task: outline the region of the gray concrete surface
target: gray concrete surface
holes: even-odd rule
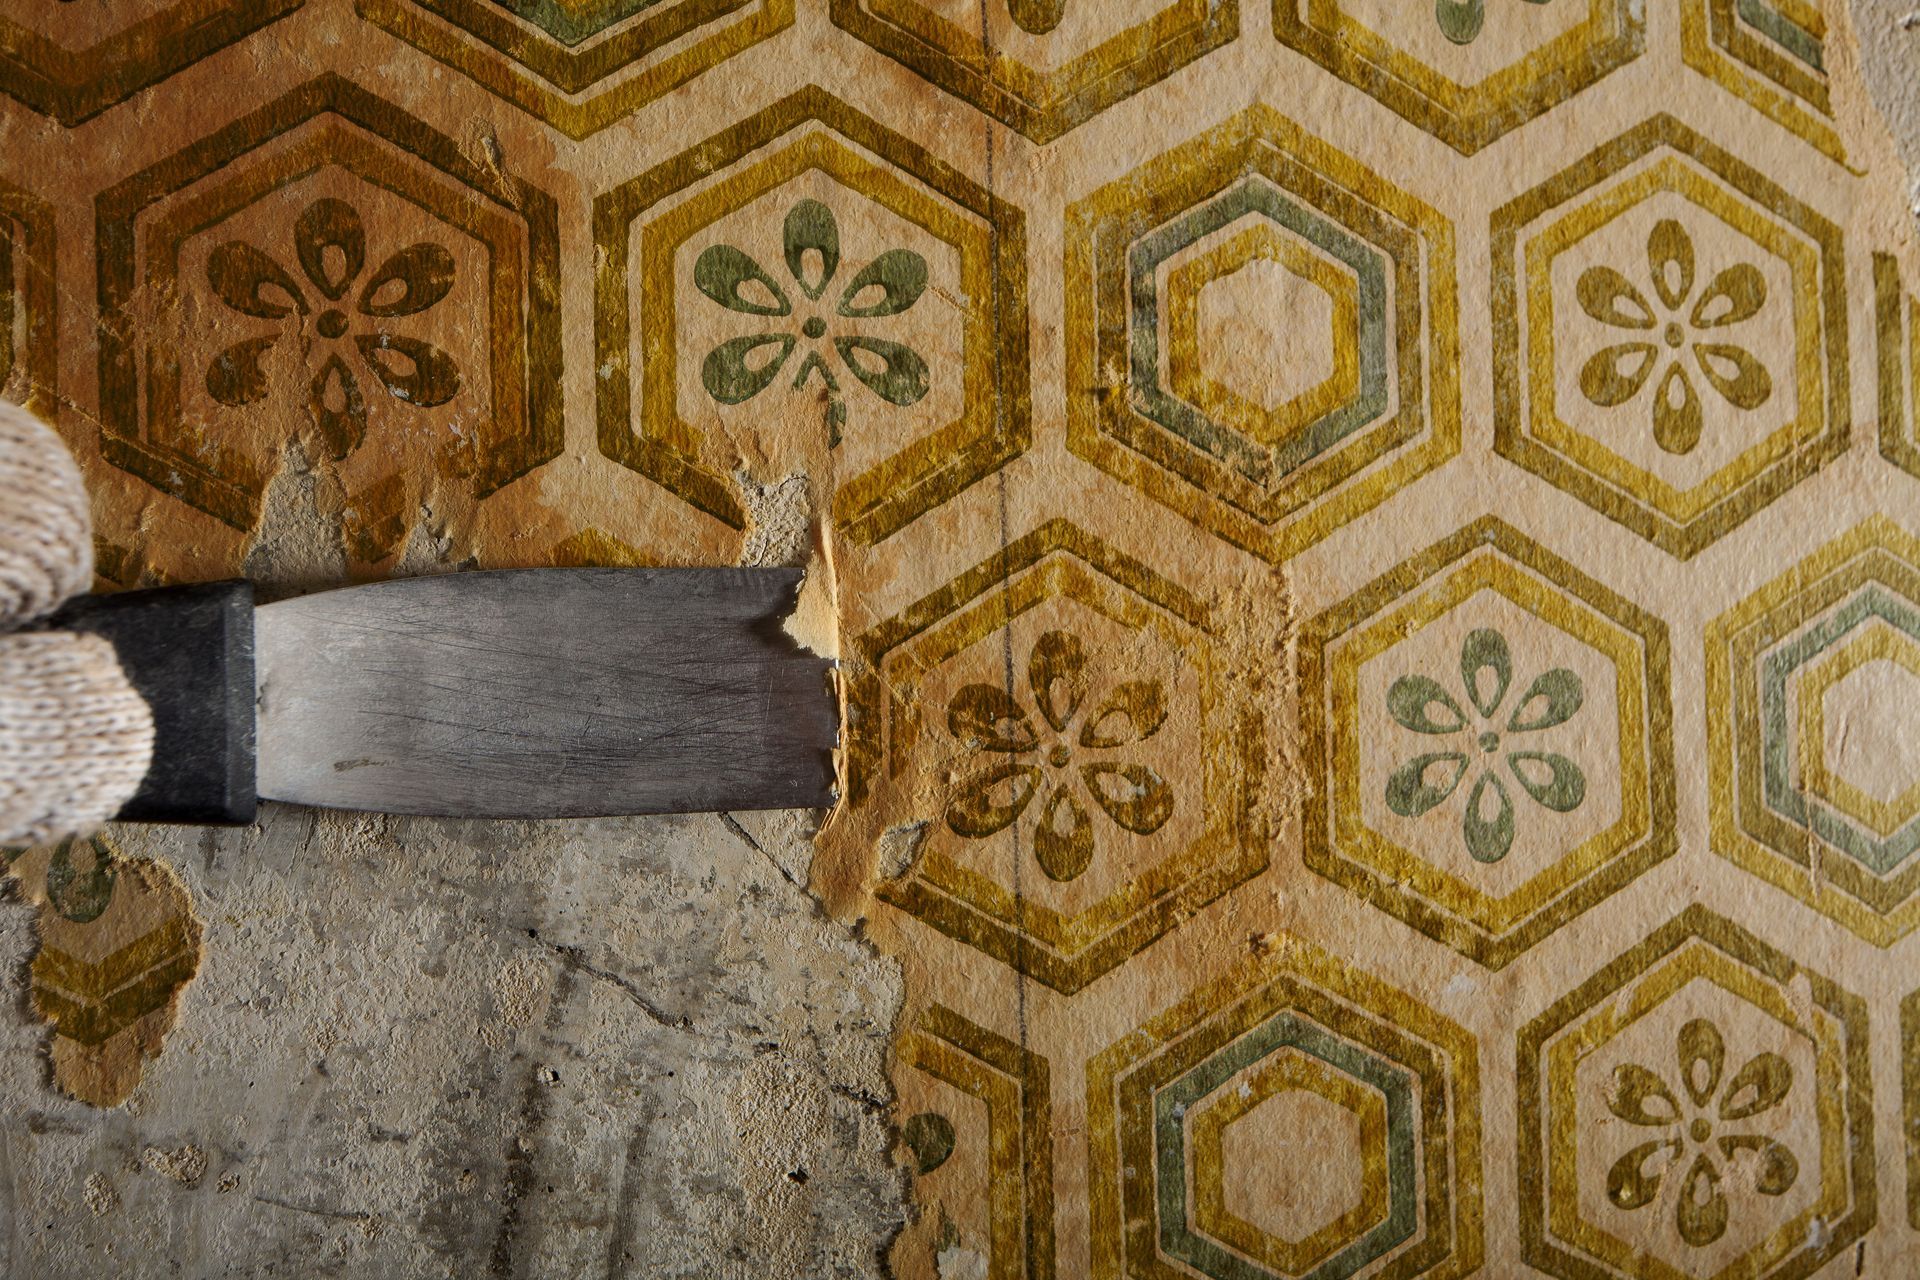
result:
[[[16,996],[0,1021],[0,1276],[740,1277],[874,1276],[903,1212],[904,1183],[888,1155],[883,1056],[899,996],[897,970],[820,913],[805,891],[804,814],[503,825],[344,817],[273,807],[257,833],[128,832],[129,854],[169,858],[192,887],[205,925],[205,959],[163,1051],[126,1108],[105,1112],[61,1099],[48,1083],[43,1030]],[[0,909],[0,969],[19,978],[32,947],[31,912]]]

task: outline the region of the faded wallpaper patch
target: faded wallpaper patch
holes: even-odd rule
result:
[[[1778,1277],[1907,1274],[1920,1264],[1920,979],[1912,976],[1920,881],[1920,320],[1906,175],[1861,83],[1850,12],[1831,0],[147,0],[0,5],[0,377],[71,440],[96,487],[103,587],[226,577],[290,536],[347,579],[502,565],[727,563],[791,543],[836,616],[847,712],[843,801],[819,835],[812,889],[906,968],[891,1109],[919,1213],[889,1253],[901,1277]],[[97,845],[31,853],[14,868],[48,905],[34,998],[105,1103],[123,1098],[199,954],[192,912]],[[309,485],[311,518],[288,527],[276,496],[291,475]]]

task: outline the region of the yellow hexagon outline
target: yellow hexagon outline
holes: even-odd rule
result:
[[[1192,1116],[1191,1158],[1195,1181],[1195,1228],[1286,1275],[1302,1275],[1339,1248],[1369,1231],[1388,1214],[1387,1117],[1384,1095],[1295,1049],[1285,1050],[1262,1063],[1239,1087],[1226,1090]],[[1310,1092],[1357,1116],[1361,1126],[1362,1191],[1357,1203],[1297,1241],[1286,1240],[1232,1213],[1225,1205],[1223,1139],[1226,1129],[1268,1100],[1287,1092]]]
[[[1920,476],[1920,445],[1913,433],[1913,409],[1920,380],[1920,305],[1906,292],[1897,261],[1891,254],[1876,251],[1872,255],[1879,410],[1878,438],[1881,455],[1907,473]]]
[[[1751,518],[1846,450],[1852,427],[1845,251],[1841,229],[1758,171],[1666,113],[1659,113],[1598,147],[1551,178],[1495,210],[1490,221],[1493,238],[1493,338],[1496,348],[1512,354],[1519,350],[1522,321],[1518,243],[1521,231],[1550,213],[1664,151],[1677,152],[1778,217],[1816,246],[1820,261],[1828,430],[1806,449],[1759,476],[1734,499],[1679,527],[1532,437],[1524,401],[1522,363],[1517,357],[1494,362],[1494,451],[1679,559],[1688,560]]]
[[[1203,809],[1215,815],[1208,830],[1087,911],[1065,919],[1018,900],[990,878],[952,880],[960,892],[950,892],[921,874],[930,864],[923,854],[907,875],[878,884],[877,897],[942,933],[1064,994],[1073,994],[1116,968],[1195,912],[1267,868],[1270,830],[1262,801],[1268,770],[1263,704],[1248,691],[1244,664],[1210,662],[1200,687],[1206,717],[1199,769]],[[1209,608],[1192,594],[1064,519],[1055,518],[1024,535],[998,553],[859,637],[854,646],[865,660],[852,674],[848,691],[847,810],[856,814],[868,806],[877,784],[902,777],[911,767],[922,715],[915,698],[918,674],[932,667],[925,642],[970,645],[1002,629],[1010,613],[1065,593],[1070,580],[1097,597],[1103,581],[1112,589],[1107,612],[1166,628],[1186,653],[1212,654]],[[827,846],[828,858],[865,857],[857,838]],[[1045,930],[1079,947],[1075,952],[1049,946]]]
[[[1690,67],[1794,133],[1839,164],[1848,165],[1846,149],[1833,126],[1832,116],[1820,112],[1820,104],[1807,102],[1764,77],[1714,41],[1709,26],[1708,7],[1717,0],[1684,0],[1681,23],[1683,60]],[[1795,0],[1771,0],[1779,9],[1791,11],[1791,21],[1807,30],[1825,29],[1825,15],[1814,5]]]
[[[1051,1150],[1051,1070],[1047,1059],[974,1023],[949,1007],[936,1004],[921,1012],[915,1029],[902,1034],[895,1046],[896,1063],[917,1070],[981,1102],[987,1110],[988,1248],[992,1276],[1024,1276],[1032,1280],[1052,1280],[1055,1274],[1053,1160]]]
[[[1787,994],[1696,937],[1640,978],[1629,998],[1605,1000],[1572,1034],[1561,1037],[1545,1052],[1548,1097],[1577,1099],[1575,1074],[1580,1062],[1696,979],[1705,979],[1814,1044],[1816,1067],[1816,1113],[1820,1130],[1822,1194],[1815,1203],[1775,1229],[1746,1254],[1721,1270],[1715,1279],[1756,1276],[1806,1242],[1814,1217],[1836,1222],[1846,1214],[1849,1187],[1845,1116],[1840,1096],[1842,1047],[1831,1016],[1810,1005],[1816,1016],[1810,1028],[1802,1022]],[[1557,1236],[1643,1280],[1698,1280],[1664,1261],[1583,1220],[1578,1213],[1577,1116],[1573,1106],[1553,1107],[1547,1127],[1548,1218]]]
[[[1002,883],[930,848],[915,864],[914,877],[990,916],[1007,928],[1016,928],[1069,958],[1079,955],[1240,841],[1231,824],[1231,808],[1222,804],[1227,782],[1211,769],[1201,785],[1203,811],[1223,810],[1189,848],[1159,863],[1084,910],[1068,917],[1034,901],[1019,899]],[[1006,591],[993,593],[931,628],[900,650],[914,674],[930,671],[1009,624],[1011,620],[1052,599],[1070,599],[1133,631],[1150,629],[1194,663],[1200,675],[1203,725],[1212,724],[1220,733],[1228,718],[1210,645],[1202,629],[1174,628],[1166,617],[1075,561],[1053,560],[1014,582]],[[899,698],[911,699],[915,682],[896,678],[889,683]],[[891,656],[887,667],[892,674],[900,658]]]
[[[1071,395],[1068,402],[1068,450],[1209,532],[1274,564],[1289,559],[1380,505],[1460,453],[1462,433],[1459,369],[1459,305],[1453,225],[1442,213],[1264,104],[1255,104],[1220,124],[1178,144],[1069,207],[1067,215],[1066,302],[1067,362],[1069,385],[1092,389],[1097,383],[1095,342],[1070,339],[1098,331],[1096,240],[1150,189],[1201,187],[1207,167],[1229,158],[1239,168],[1246,152],[1262,148],[1333,180],[1352,197],[1401,222],[1423,249],[1422,343],[1425,357],[1424,430],[1374,452],[1355,471],[1318,479],[1298,504],[1267,522],[1224,492],[1170,468],[1103,425],[1097,394]],[[1357,432],[1326,458],[1339,459],[1365,451],[1400,415]]]
[[[1916,780],[1892,801],[1881,801],[1865,793],[1832,768],[1826,756],[1824,699],[1835,684],[1871,660],[1892,661],[1920,678],[1920,642],[1880,620],[1810,669],[1801,681],[1798,694],[1799,740],[1803,745],[1803,768],[1806,787],[1837,809],[1874,830],[1883,840],[1920,815],[1920,780]]]
[[[1348,14],[1337,0],[1309,0],[1310,9],[1322,11],[1321,22],[1331,17],[1336,38],[1351,49],[1358,59],[1381,67],[1457,117],[1480,117],[1522,95],[1525,89],[1564,72],[1596,42],[1592,29],[1606,18],[1608,10],[1615,8],[1614,0],[1588,0],[1588,15],[1580,23],[1532,50],[1518,60],[1470,85],[1446,76]]]
[[[1278,446],[1302,428],[1359,394],[1359,360],[1358,279],[1263,221],[1171,272],[1168,281],[1169,381],[1174,392],[1210,417],[1270,447]],[[1257,260],[1271,262],[1327,294],[1332,301],[1333,370],[1324,379],[1270,409],[1251,402],[1207,372],[1198,337],[1198,303],[1204,286],[1227,278]]]
[[[1496,939],[1512,931],[1543,904],[1554,901],[1651,832],[1650,786],[1645,727],[1648,700],[1637,637],[1564,592],[1548,586],[1498,555],[1484,554],[1453,570],[1441,583],[1377,619],[1333,655],[1330,680],[1335,708],[1346,710],[1332,719],[1336,779],[1335,833],[1346,856]],[[1526,612],[1612,661],[1616,674],[1622,810],[1619,818],[1505,895],[1490,895],[1367,827],[1359,806],[1360,738],[1357,721],[1359,668],[1454,610],[1479,591],[1492,589]]]
[[[0,91],[69,129],[259,32],[302,7],[306,0],[182,0],[154,11],[90,45],[68,46],[23,23],[0,18]]]
[[[651,300],[652,319],[640,326],[640,435],[687,457],[699,457],[701,433],[679,413],[677,380],[680,296],[674,287],[676,251],[691,236],[802,174],[815,171],[826,174],[851,195],[872,202],[919,227],[958,251],[964,295],[970,302],[962,355],[962,405],[959,417],[912,441],[903,449],[839,483],[832,502],[837,523],[865,525],[890,492],[909,491],[998,429],[995,392],[992,234],[986,225],[973,223],[898,174],[854,152],[827,128],[814,130],[641,225],[640,273],[642,296]]]
[[[1720,856],[1841,924],[1873,945],[1888,948],[1920,925],[1920,893],[1884,915],[1851,895],[1845,894],[1748,834],[1739,824],[1734,791],[1736,768],[1732,709],[1735,703],[1731,648],[1737,636],[1802,590],[1841,570],[1864,552],[1879,551],[1920,569],[1920,541],[1883,515],[1876,515],[1824,546],[1760,588],[1711,623],[1706,632],[1706,680],[1709,780],[1709,819],[1712,849]]]
[[[1041,144],[1052,141],[1238,36],[1240,0],[1174,0],[1153,16],[1116,33],[1052,70],[1032,67],[1012,56],[982,47],[979,29],[945,19],[915,0],[830,0],[829,15],[835,26],[987,114]]]
[[[1527,249],[1530,427],[1535,439],[1678,524],[1688,523],[1738,491],[1771,467],[1826,431],[1821,360],[1822,329],[1817,256],[1810,245],[1796,241],[1699,172],[1668,154],[1595,200],[1566,215],[1530,242]],[[1795,285],[1793,298],[1798,406],[1794,420],[1780,427],[1689,490],[1679,490],[1558,417],[1551,268],[1557,257],[1654,195],[1676,193],[1788,265]],[[1638,396],[1614,413],[1631,413]]]
[[[410,0],[355,0],[358,15],[464,75],[492,93],[578,141],[640,111],[643,107],[757,44],[791,27],[795,20],[795,0],[765,0],[761,7],[739,18],[733,11],[709,22],[719,28],[690,42],[674,42],[657,62],[641,58],[601,78],[614,82],[604,88],[565,92],[518,57],[491,44],[467,23],[442,13],[423,10]],[[565,47],[549,36],[520,33],[522,39]],[[630,68],[639,68],[638,73],[619,78]]]
[[[1498,138],[1561,105],[1575,93],[1639,57],[1645,46],[1644,18],[1634,19],[1632,7],[1615,0],[1588,0],[1588,15],[1581,23],[1537,47],[1517,61],[1469,86],[1443,75],[1345,13],[1338,0],[1308,0],[1309,19],[1300,20],[1297,0],[1272,0],[1275,37],[1463,154],[1471,155]],[[1540,88],[1567,86],[1557,99],[1541,102]],[[1599,28],[1614,25],[1615,18],[1620,29],[1610,34]]]
[[[1477,1038],[1454,1021],[1407,993],[1290,933],[1268,934],[1244,961],[1192,990],[1174,1004],[1121,1035],[1086,1061],[1087,1198],[1092,1227],[1093,1274],[1108,1280],[1121,1276],[1126,1242],[1122,1214],[1122,1138],[1115,1084],[1132,1070],[1164,1054],[1190,1032],[1222,1018],[1241,1022],[1234,1038],[1273,1011],[1260,1009],[1265,991],[1282,976],[1298,979],[1325,997],[1355,1007],[1366,1018],[1427,1049],[1449,1087],[1417,1093],[1424,1129],[1431,1136],[1433,1108],[1448,1107],[1452,1130],[1438,1129],[1450,1148],[1446,1159],[1424,1164],[1423,1178],[1447,1178],[1454,1219],[1452,1249],[1420,1273],[1436,1280],[1457,1280],[1480,1271],[1484,1244],[1480,1073]]]

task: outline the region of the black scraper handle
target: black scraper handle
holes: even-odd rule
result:
[[[242,826],[253,821],[256,815],[254,593],[250,582],[235,581],[76,598],[43,624],[46,629],[96,634],[111,642],[127,675],[152,709],[156,730],[154,759],[138,791],[117,816],[118,821]]]

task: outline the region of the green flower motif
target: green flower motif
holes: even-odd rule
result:
[[[1586,780],[1579,765],[1552,751],[1507,749],[1503,735],[1528,734],[1566,724],[1584,705],[1584,685],[1573,671],[1557,667],[1538,676],[1517,701],[1502,725],[1496,718],[1514,679],[1507,639],[1497,630],[1483,629],[1470,632],[1462,646],[1460,673],[1465,695],[1479,716],[1476,722],[1437,681],[1422,675],[1402,675],[1387,691],[1388,714],[1403,728],[1428,736],[1464,735],[1464,741],[1451,749],[1418,755],[1399,766],[1386,781],[1386,802],[1393,813],[1409,818],[1422,816],[1456,793],[1476,758],[1482,762],[1463,815],[1463,837],[1470,856],[1483,863],[1497,863],[1509,853],[1515,835],[1515,806],[1495,762],[1503,755],[1508,770],[1529,797],[1552,812],[1571,812],[1585,800]]]
[[[806,349],[790,385],[798,390],[817,374],[827,393],[830,445],[839,444],[846,414],[840,383],[826,352],[835,353],[848,372],[886,403],[904,407],[919,403],[931,385],[926,361],[906,344],[853,331],[829,335],[833,328],[859,330],[859,323],[834,325],[818,310],[801,317],[787,291],[748,254],[731,245],[716,244],[703,251],[694,265],[694,283],[709,299],[738,314],[789,321],[788,332],[761,332],[725,341],[708,353],[702,368],[703,386],[716,401],[730,406],[747,402],[773,384],[804,341]],[[839,295],[832,312],[839,321],[862,322],[904,314],[918,302],[928,286],[928,266],[922,254],[896,248],[883,253],[851,278]],[[808,198],[797,203],[785,218],[783,238],[786,271],[806,303],[819,302],[840,271],[841,251],[837,218],[825,204]]]
[[[1081,788],[1107,817],[1126,831],[1149,836],[1167,823],[1174,809],[1173,789],[1157,771],[1144,764],[1099,759],[1075,766],[1074,742],[1082,752],[1115,753],[1154,737],[1168,716],[1164,686],[1157,679],[1121,682],[1083,719],[1092,685],[1084,643],[1074,634],[1055,630],[1041,635],[1029,658],[1028,683],[1048,734],[1004,688],[980,682],[964,686],[949,703],[948,726],[953,736],[972,747],[1005,757],[959,782],[945,816],[950,829],[962,837],[981,838],[999,833],[1020,818],[1052,774],[1049,794],[1033,832],[1034,853],[1043,871],[1055,881],[1072,881],[1088,868],[1095,848],[1092,818],[1076,793]]]
[[[119,866],[104,840],[97,836],[89,840],[66,839],[57,846],[49,863],[46,878],[48,900],[62,917],[75,923],[89,923],[104,914],[113,897]],[[80,865],[76,865],[75,852],[81,852]]]
[[[1797,1159],[1782,1143],[1759,1133],[1722,1130],[1772,1111],[1786,1099],[1793,1086],[1793,1072],[1787,1060],[1772,1052],[1759,1053],[1722,1085],[1727,1056],[1722,1035],[1710,1020],[1692,1019],[1680,1029],[1677,1046],[1677,1079],[1688,1104],[1684,1105],[1656,1072],[1635,1063],[1616,1066],[1606,1101],[1612,1114],[1635,1126],[1666,1129],[1669,1135],[1633,1146],[1612,1165],[1607,1178],[1607,1198],[1625,1211],[1647,1207],[1657,1199],[1666,1173],[1685,1165],[1686,1171],[1675,1202],[1676,1225],[1683,1242],[1698,1249],[1724,1236],[1730,1218],[1725,1175],[1743,1153],[1753,1158],[1752,1173],[1735,1181],[1771,1198],[1783,1195],[1794,1186],[1799,1170]]]
[[[1483,28],[1485,17],[1485,0],[1435,0],[1435,16],[1442,33],[1453,43],[1465,45],[1475,40]],[[1526,0],[1535,5],[1549,3],[1551,0]]]
[[[66,838],[55,846],[46,871],[46,889],[49,903],[61,917],[73,923],[86,924],[99,918],[111,903],[117,879],[118,865],[113,851],[101,835],[89,839]],[[0,847],[1,870],[10,870],[14,862],[32,850],[28,847]],[[81,850],[83,865],[75,866],[75,849]]]
[[[1767,282],[1757,266],[1738,262],[1719,271],[1695,300],[1696,252],[1690,234],[1674,219],[1663,219],[1652,228],[1647,247],[1648,279],[1659,305],[1657,310],[1635,284],[1613,267],[1597,264],[1582,273],[1576,285],[1579,304],[1589,317],[1618,330],[1646,335],[1602,348],[1583,365],[1578,384],[1589,402],[1606,409],[1627,403],[1651,382],[1656,368],[1661,370],[1650,408],[1655,442],[1668,453],[1684,456],[1697,447],[1704,431],[1702,402],[1682,352],[1690,350],[1701,377],[1727,402],[1743,410],[1757,409],[1774,391],[1769,371],[1751,352],[1736,343],[1710,340],[1714,332],[1756,317],[1768,300]]]

